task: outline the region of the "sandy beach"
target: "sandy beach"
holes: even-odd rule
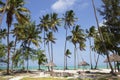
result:
[[[96,75],[96,73],[99,73],[104,74],[102,73],[107,74],[111,73],[110,72],[110,69],[105,69],[91,70],[84,70],[84,71],[81,69],[77,69],[79,70],[53,70],[53,73],[47,72],[49,71],[43,71],[33,70],[32,69],[30,73],[18,73],[13,76],[10,77],[9,80],[20,80],[27,77],[32,78],[40,78],[47,77],[45,78],[50,77],[55,77],[64,78],[66,75],[68,79],[71,78],[75,78],[82,77],[80,78],[86,77],[90,77],[90,75]],[[86,73],[89,71],[91,73]],[[6,77],[8,77],[7,75]],[[79,72],[81,73],[78,73]],[[52,74],[54,75],[51,75]],[[118,76],[119,78],[119,75]]]

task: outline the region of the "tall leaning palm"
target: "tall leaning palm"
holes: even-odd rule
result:
[[[94,2],[94,0],[92,0],[92,4],[94,11],[94,13],[97,25],[100,36],[100,38],[103,44],[104,50],[105,48],[107,58],[109,63],[109,65],[111,69],[111,73],[115,73],[114,72],[111,62],[110,64],[109,54],[106,48],[106,46],[104,42],[105,42],[104,38],[103,37],[102,32],[100,28],[97,16],[96,9]]]
[[[75,21],[76,21],[75,14],[73,10],[68,10],[70,11],[66,11],[66,13],[64,15],[63,19],[64,23],[64,27],[66,31],[65,37],[66,35],[66,39],[67,37],[68,35],[68,29],[73,26]],[[65,55],[67,44],[67,39],[66,40],[65,38],[64,52],[64,69],[65,71],[66,67],[65,63],[66,65],[66,59],[67,57]]]
[[[88,29],[90,30],[86,30],[88,41],[89,39],[90,49],[90,57],[91,69],[93,69],[92,60],[91,53],[92,47],[91,42],[91,38],[94,37],[95,31],[95,27],[93,26]]]
[[[5,13],[6,13],[6,17],[7,31],[8,35],[7,33],[7,38],[8,52],[8,57],[7,70],[7,74],[9,74],[9,66],[10,60],[9,62],[10,56],[10,51],[9,40],[10,28],[13,21],[14,16],[18,22],[22,24],[26,22],[28,22],[28,20],[25,15],[26,12],[29,12],[29,10],[23,7],[24,5],[24,0],[9,0]],[[0,6],[2,6],[0,9],[0,13],[2,13],[3,12],[5,7],[5,3],[4,3]]]

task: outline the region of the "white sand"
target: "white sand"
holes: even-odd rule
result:
[[[87,71],[94,72],[106,73],[110,73],[111,70],[109,69],[104,69],[92,70],[87,70],[80,69],[76,70],[54,70],[54,72],[66,72],[76,74],[78,71],[83,72]]]
[[[8,80],[19,80],[25,77],[28,77],[26,76],[18,76],[14,77]]]
[[[46,74],[45,72],[41,72],[36,70],[34,70],[34,74],[32,73],[33,74],[28,74],[16,76],[8,80],[19,80],[26,77],[38,78],[41,77],[50,77],[50,74]],[[110,71],[110,69],[106,69],[92,70],[84,70],[84,71],[81,69],[77,70],[54,70],[54,72],[58,72],[62,73],[65,72],[74,74],[73,78],[74,77],[78,77],[77,73],[78,75],[77,71],[78,73],[78,71],[83,72],[87,71],[94,72],[109,73]]]

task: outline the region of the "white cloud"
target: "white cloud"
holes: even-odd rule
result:
[[[71,8],[75,3],[76,0],[57,0],[51,7],[53,11],[58,12],[62,12],[66,11],[66,10]]]

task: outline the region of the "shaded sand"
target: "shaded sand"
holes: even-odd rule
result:
[[[105,69],[91,70],[85,70],[81,69],[77,70],[53,70],[53,73],[52,74],[55,74],[51,76],[51,74],[50,72],[43,71],[33,70],[29,73],[19,73],[13,74],[14,76],[13,75],[11,79],[8,80],[20,80],[27,77],[31,78],[35,78],[48,77],[57,77],[62,78],[66,76],[68,79],[75,78],[73,79],[80,78],[91,78],[92,75],[93,79],[95,77],[100,75],[101,74],[98,75],[97,73],[104,73],[106,75],[110,75],[107,73],[110,73],[110,69]],[[86,71],[89,71],[91,73],[86,73]],[[79,71],[80,73],[81,74],[78,73]],[[2,76],[4,77],[3,74]],[[57,72],[57,76],[56,74]],[[67,76],[66,74],[67,72]]]
[[[33,70],[29,73],[18,73],[14,75],[16,76],[14,76],[10,79],[8,80],[20,80],[27,77],[34,78],[46,77],[50,77],[50,75],[49,74],[45,74],[45,72],[42,72],[37,70]]]

